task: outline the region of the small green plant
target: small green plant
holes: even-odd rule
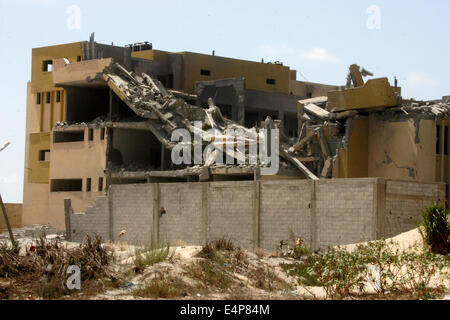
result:
[[[397,246],[391,241],[389,242],[383,239],[377,241],[373,241],[363,245],[358,245],[353,254],[357,256],[361,261],[361,262],[367,266],[371,265],[376,267],[378,275],[372,275],[368,274],[368,277],[374,277],[378,279],[377,281],[372,281],[373,287],[376,292],[383,295],[387,292],[395,292],[399,290],[397,281],[401,267],[401,260],[400,259],[401,255]]]
[[[310,256],[304,261],[299,263],[291,264],[282,264],[280,265],[287,275],[291,277],[295,277],[297,281],[300,285],[309,286],[320,286],[321,284],[312,266],[314,263],[314,258]]]
[[[431,248],[432,252],[440,254],[446,255],[450,253],[450,228],[449,211],[445,210],[442,205],[434,205],[426,207],[422,215],[422,220],[419,225],[419,231],[420,231],[425,243]]]
[[[442,285],[440,284],[436,286],[431,285],[432,278],[440,275],[445,276],[449,276],[446,270],[449,266],[449,258],[426,250],[419,251],[418,244],[413,247],[417,250],[412,250],[402,253],[399,258],[402,269],[401,275],[395,279],[402,291],[411,293],[419,299],[428,299],[432,298],[436,295],[442,293],[443,289]]]
[[[357,292],[361,294],[366,292],[366,285],[371,282],[376,293],[383,296],[390,294],[405,294],[414,296],[419,299],[429,299],[443,292],[443,287],[439,284],[432,283],[433,278],[441,276],[448,276],[449,258],[426,250],[418,244],[403,252],[399,250],[398,244],[384,240],[379,240],[357,246],[353,251],[348,251],[343,248],[332,248],[326,252],[310,255],[304,262],[293,264],[285,264],[281,266],[287,274],[296,278],[299,284],[309,286],[322,286],[326,292],[327,297],[342,299]],[[373,275],[367,270],[370,265],[376,267],[376,281],[373,281]]]
[[[335,299],[341,299],[347,296],[353,291],[357,289],[361,291],[363,290],[365,283],[365,276],[366,266],[359,256],[347,251],[343,248],[340,247],[336,248],[332,248],[325,252],[316,256],[314,263],[312,265],[313,272],[317,275],[317,278],[326,292],[328,297]]]
[[[283,265],[282,267],[288,275],[296,277],[299,284],[307,286],[320,286],[324,288],[328,297],[334,299],[341,299],[349,295],[356,290],[362,291],[365,283],[365,273],[366,267],[364,261],[361,256],[348,251],[340,247],[335,248],[330,248],[328,251],[317,254],[310,255],[305,261],[291,265]]]
[[[170,249],[170,244],[164,245],[152,245],[154,244],[143,247],[135,249],[134,272],[138,273],[142,272],[147,267],[167,260],[170,261],[174,258],[175,251]]]

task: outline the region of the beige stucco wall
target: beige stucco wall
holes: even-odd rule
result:
[[[36,94],[31,94],[31,86],[28,82],[27,91],[26,143],[24,167],[24,179],[23,212],[22,221],[24,225],[39,224],[45,224],[57,228],[64,228],[64,198],[71,198],[74,208],[81,211],[86,209],[102,191],[98,193],[98,177],[104,177],[106,146],[106,140],[100,140],[100,128],[94,128],[94,141],[88,141],[87,127],[85,129],[85,142],[62,143],[53,144],[53,133],[50,137],[50,160],[47,164],[49,168],[46,181],[38,178],[39,183],[31,182],[30,177],[32,169],[36,171],[35,164],[39,162],[34,153],[30,156],[31,145],[30,140],[30,133],[40,133],[40,126],[41,106],[36,103]],[[79,178],[83,179],[83,192],[50,192],[50,186],[48,177],[52,179]],[[60,104],[55,104],[55,112],[54,121],[59,120]],[[86,180],[89,176],[92,180],[91,192],[86,192]],[[43,118],[48,119],[44,127],[50,129],[49,116]],[[51,106],[45,102],[43,106]],[[105,177],[102,182],[105,186]]]
[[[21,227],[22,223],[22,204],[17,204],[5,203],[5,207],[7,212],[8,220],[12,228],[14,228]],[[6,223],[2,214],[0,217],[0,230],[2,230],[6,229]]]
[[[374,114],[370,114],[369,139],[368,143],[369,147],[368,172],[369,177],[387,177],[391,179],[414,180],[425,182],[434,182],[436,169],[436,123],[432,120],[420,120],[418,134],[419,142],[416,144],[416,130],[414,119],[398,121],[390,120],[385,120]]]
[[[52,159],[50,169],[50,180],[55,179],[83,179],[82,191],[76,192],[49,192],[48,221],[54,227],[63,229],[65,225],[64,214],[64,198],[70,198],[75,211],[83,211],[92,204],[96,197],[104,193],[98,191],[98,186],[99,178],[103,176],[103,191],[106,183],[104,173],[106,161],[106,133],[105,140],[100,140],[100,128],[94,128],[93,141],[88,141],[88,127],[82,129],[85,134],[85,139],[81,142],[51,143],[51,155]],[[86,191],[86,184],[87,178],[91,178],[91,191]],[[52,131],[52,142],[54,133]]]
[[[32,66],[31,70],[32,88],[33,93],[53,90],[55,89],[52,77],[52,72],[43,72],[42,67],[42,62],[48,60],[52,60],[56,58],[66,58],[72,62],[77,61],[77,57],[82,55],[80,42],[37,48],[32,48]]]
[[[338,90],[338,86],[322,84],[309,82],[298,81],[294,80],[290,80],[289,85],[290,89],[290,93],[297,96],[306,97],[308,96],[308,92],[311,93],[311,97],[327,96],[327,93],[332,90]]]
[[[29,165],[30,155],[29,156],[30,138],[30,133],[36,133],[40,131],[40,105],[36,104],[36,94],[31,94],[31,83],[28,81],[27,88],[27,97],[26,120],[26,144],[25,151],[24,174],[23,212],[22,221],[24,225],[43,223],[47,220],[48,192],[49,184],[29,183],[29,177],[32,169]]]
[[[184,91],[190,93],[194,93],[194,86],[195,82],[240,77],[245,77],[247,89],[259,90],[269,92],[289,93],[289,83],[291,76],[289,67],[273,64],[250,61],[241,60],[216,56],[187,52],[180,52],[183,57],[184,79]],[[210,76],[200,75],[200,69],[211,70]],[[267,78],[275,79],[275,85],[265,83]]]

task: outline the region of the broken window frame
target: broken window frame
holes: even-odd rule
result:
[[[91,178],[87,178],[86,181],[86,192],[91,192],[92,183],[92,179]]]
[[[448,155],[448,126],[445,126],[444,133],[444,155]]]
[[[99,177],[98,182],[98,191],[101,192],[103,191],[103,179],[104,181],[103,177]]]
[[[266,84],[269,85],[275,85],[276,83],[276,79],[272,78],[266,78]]]
[[[93,141],[94,139],[94,129],[92,128],[88,128],[88,141]]]
[[[42,72],[47,72],[45,73],[52,72],[53,65],[53,61],[51,60],[46,60],[42,61]]]
[[[200,75],[203,76],[211,76],[211,70],[205,69],[201,69],[200,71]]]
[[[84,140],[84,134],[85,136],[84,130],[78,130],[76,131],[54,131],[53,134],[53,143],[64,143],[79,142],[83,142]]]
[[[47,162],[49,161],[50,151],[49,149],[45,149],[43,150],[39,150],[39,161],[42,162]],[[46,160],[47,158],[47,153],[48,155],[48,160]]]
[[[441,153],[441,127],[440,125],[436,125],[436,155],[440,155]]]
[[[53,179],[51,180],[50,181],[50,192],[54,193],[55,192],[81,192],[82,190],[82,180],[84,179]]]
[[[55,102],[57,103],[61,102],[61,91],[56,91],[56,95]]]

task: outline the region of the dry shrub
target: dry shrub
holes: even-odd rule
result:
[[[74,265],[78,266],[80,269],[82,291],[85,287],[89,292],[95,287],[101,290],[98,279],[107,278],[116,279],[109,267],[113,259],[113,254],[105,249],[102,244],[100,237],[96,236],[92,238],[88,236],[84,240],[78,247],[70,248],[63,246],[59,240],[47,240],[45,234],[41,234],[30,246],[25,248],[25,254],[20,256],[19,252],[9,249],[4,245],[0,246],[0,278],[12,279],[41,297],[51,299],[80,292],[77,290],[69,290],[66,285],[68,274],[66,273],[69,266]]]
[[[201,282],[205,288],[215,288],[224,291],[232,285],[233,281],[225,268],[221,265],[210,260],[199,260],[185,267],[185,270],[190,277],[197,280]]]
[[[234,274],[239,274],[249,279],[253,286],[267,291],[284,290],[289,288],[289,285],[276,274],[274,267],[266,266],[255,266],[250,263],[245,251],[238,246],[234,245],[230,239],[222,238],[221,239],[209,242],[203,246],[201,251],[196,255],[201,259],[184,268],[188,276],[199,281],[204,288],[211,288],[218,289],[223,292],[225,291],[240,292],[240,296],[246,295],[240,286],[238,282],[234,280]]]
[[[224,237],[221,238],[216,240],[212,242],[213,245],[216,250],[221,251],[233,251],[235,250],[235,246],[230,238]]]
[[[197,255],[197,257],[212,260],[216,260],[221,261],[221,253],[229,253],[235,251],[241,251],[239,247],[236,247],[233,243],[231,239],[224,237],[209,242],[204,245],[201,250]]]
[[[258,266],[249,270],[248,271],[248,277],[252,280],[253,284],[256,288],[262,289],[270,292],[278,290],[285,290],[291,288],[288,284],[277,275],[274,267],[265,265],[261,266]]]
[[[197,255],[197,257],[206,259],[216,261],[220,256],[216,249],[215,248],[212,243],[209,242],[203,246],[201,250]]]
[[[147,282],[142,286],[138,288],[133,291],[133,295],[138,297],[157,298],[163,298],[167,299],[184,297],[188,295],[188,292],[192,290],[189,286],[180,279],[176,277],[168,276],[161,273],[157,273],[151,280]]]

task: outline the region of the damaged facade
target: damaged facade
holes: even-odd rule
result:
[[[154,50],[149,43],[120,47],[98,44],[92,38],[86,42],[33,49],[32,80],[28,85],[26,153],[23,224],[47,224],[60,228],[67,226],[64,215],[64,199],[71,199],[71,211],[84,212],[116,186],[127,184],[177,183],[240,180],[258,181],[287,179],[310,180],[350,178],[383,178],[413,181],[424,183],[449,182],[450,174],[448,163],[448,101],[420,102],[402,100],[400,88],[390,85],[386,78],[362,81],[367,71],[351,65],[347,86],[338,87],[296,81],[296,72],[279,63],[260,63],[186,52],[174,53]],[[211,143],[233,161],[215,165],[215,150],[205,157],[207,163],[187,165],[174,164],[170,156],[177,143],[171,139],[174,130],[183,129],[193,138],[200,135],[202,150]],[[260,175],[267,164],[249,159],[249,149],[264,145],[268,148],[271,140],[257,133],[265,131],[269,135],[272,129],[280,129],[279,145],[280,165],[277,175]],[[229,153],[223,141],[238,141],[239,137],[230,135],[231,129],[246,134],[243,152]],[[444,201],[447,196],[441,191],[432,193],[427,200]],[[208,137],[207,130],[215,130],[215,135]]]

